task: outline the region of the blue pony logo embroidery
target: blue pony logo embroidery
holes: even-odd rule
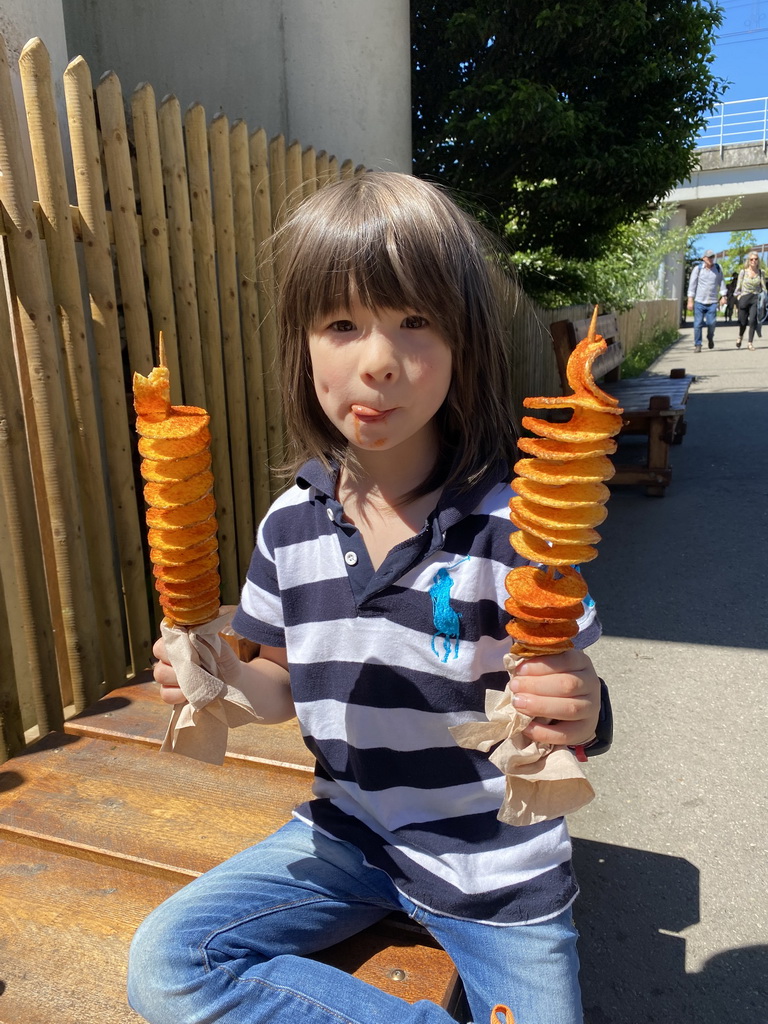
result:
[[[440,653],[437,648],[436,643],[438,637],[442,636],[443,640],[442,646],[443,650],[442,662],[447,662],[453,646],[453,657],[458,658],[461,613],[457,612],[450,604],[450,591],[454,582],[449,573],[463,562],[469,560],[468,556],[451,566],[439,568],[433,579],[433,584],[429,591],[432,602],[434,632],[431,643],[432,650],[436,657],[440,658]]]

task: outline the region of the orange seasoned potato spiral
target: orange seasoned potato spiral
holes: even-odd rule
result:
[[[574,394],[563,397],[526,398],[523,403],[528,409],[574,409],[568,422],[550,422],[537,417],[524,417],[521,424],[538,437],[519,439],[519,449],[533,457],[519,460],[514,467],[516,477],[512,485],[517,495],[510,500],[510,519],[518,529],[509,536],[512,546],[521,556],[543,567],[527,566],[512,569],[505,580],[509,597],[505,605],[513,620],[506,627],[515,642],[510,652],[521,657],[559,653],[572,647],[588,586],[574,566],[595,559],[600,535],[596,529],[608,515],[605,505],[610,493],[604,482],[612,477],[615,469],[607,456],[616,450],[615,436],[622,427],[622,411],[616,400],[596,386],[590,370],[595,358],[607,347],[603,338],[595,332],[597,308],[587,337],[576,346],[568,361],[567,380]]]
[[[202,408],[170,405],[169,369],[162,365],[153,369],[148,377],[135,373],[133,382],[142,475],[145,481],[144,496],[148,506],[146,513],[151,559],[161,606],[169,623],[187,626],[204,624],[216,617],[220,603],[220,580],[218,569],[217,525],[211,468],[209,416]]]

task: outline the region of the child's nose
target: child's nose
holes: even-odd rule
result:
[[[378,330],[372,331],[363,347],[363,351],[361,359],[361,376],[370,381],[391,381],[396,378],[398,370],[398,364],[395,347],[392,341],[385,332]]]

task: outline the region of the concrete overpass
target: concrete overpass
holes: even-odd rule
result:
[[[713,226],[711,230],[724,231],[758,230],[768,228],[768,154],[763,143],[740,143],[698,150],[699,168],[688,180],[677,187],[667,198],[685,211],[685,222],[689,223],[697,216],[712,206],[729,198],[742,197],[741,205],[731,217]]]
[[[666,199],[680,206],[687,223],[712,206],[731,197],[742,197],[741,206],[731,217],[714,226],[711,230],[726,231],[756,230],[768,228],[768,97],[719,104],[708,120],[707,128],[702,134],[698,151],[699,167],[689,180],[680,184]]]
[[[706,210],[727,199],[741,197],[741,205],[731,216],[712,226],[711,231],[754,231],[768,228],[768,97],[749,100],[721,103],[710,118],[697,150],[698,167],[688,180],[679,184],[664,200],[678,205],[669,227],[683,227]],[[682,299],[684,295],[684,271],[682,254],[671,254],[665,258],[660,274],[660,290],[664,297]]]

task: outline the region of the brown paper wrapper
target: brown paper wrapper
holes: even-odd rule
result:
[[[227,641],[219,634],[228,626],[234,609],[226,609],[209,623],[192,627],[170,626],[164,621],[161,625],[161,633],[165,641],[168,658],[176,673],[179,685],[188,702],[175,705],[161,751],[181,754],[212,764],[222,764],[226,752],[228,729],[261,719],[243,693],[234,685],[239,677],[241,662]]]
[[[505,798],[498,814],[499,820],[508,824],[522,826],[556,818],[572,812],[590,802],[596,793],[584,775],[574,754],[567,748],[533,742],[522,733],[532,720],[512,706],[512,692],[507,688],[503,691],[486,690],[485,703],[486,722],[473,722],[451,727],[450,731],[460,747],[491,752],[490,759],[506,776]],[[508,654],[503,660],[511,681],[522,659]]]

